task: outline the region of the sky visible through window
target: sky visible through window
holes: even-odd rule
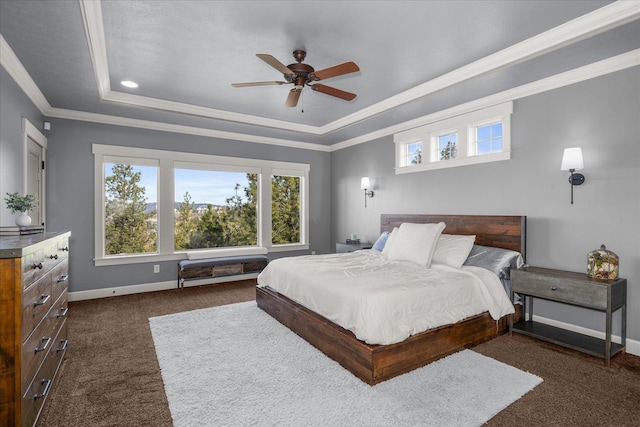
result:
[[[244,189],[248,184],[246,173],[187,169],[174,169],[175,183],[175,202],[182,202],[186,191],[190,194],[192,202],[199,204],[203,203],[217,205],[226,205],[226,199],[235,195],[235,186],[237,182],[241,185],[238,194],[245,202]],[[148,166],[132,165],[134,173],[141,172],[140,186],[145,187],[145,195],[148,202],[153,203],[157,201],[157,183],[153,181],[157,179],[156,167]],[[112,175],[112,164],[106,164],[105,173],[106,178]]]

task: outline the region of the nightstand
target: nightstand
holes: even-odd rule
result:
[[[521,294],[528,316],[524,321],[513,325],[513,315],[510,316],[510,332],[521,333],[605,359],[606,367],[610,366],[610,357],[625,350],[626,342],[626,298],[627,280],[619,278],[614,280],[593,279],[584,274],[529,266],[511,271],[511,301],[516,293]],[[533,321],[533,298],[539,298],[596,310],[606,313],[606,331],[604,340]],[[621,330],[621,344],[611,343],[612,312],[622,309]]]
[[[374,244],[366,242],[356,244],[352,243],[346,244],[348,243],[342,243],[338,242],[340,243],[336,243],[336,253],[340,253],[353,252],[359,250],[367,249],[371,249]]]

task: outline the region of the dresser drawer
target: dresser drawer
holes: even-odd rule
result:
[[[566,303],[578,305],[603,310],[607,308],[607,287],[604,285],[600,286],[592,283],[587,285],[582,281],[573,279],[569,277],[562,277],[512,270],[511,275],[511,286],[513,291],[519,293]]]
[[[34,374],[44,359],[45,355],[53,348],[59,347],[59,343],[56,343],[55,337],[60,334],[61,327],[66,323],[67,307],[67,292],[65,291],[59,299],[52,306],[46,316],[23,345],[22,352],[22,367],[23,371],[22,384],[22,391],[31,381]],[[66,340],[66,331],[63,338]]]
[[[60,262],[53,268],[51,277],[52,291],[52,298],[54,301],[58,299],[62,292],[68,288],[68,261],[69,260],[65,259],[61,262]]]
[[[34,283],[46,273],[45,266],[44,249],[40,249],[26,255],[22,259],[22,279],[23,289],[27,288]]]
[[[58,255],[58,259],[61,260],[67,259],[69,255],[69,240],[68,236],[60,236],[56,241],[56,254]]]
[[[54,301],[52,293],[51,274],[47,274],[23,292],[22,301],[22,342],[26,339],[50,309]]]
[[[46,317],[39,323],[33,332],[22,345],[22,391],[31,381],[34,374],[40,366],[46,355],[50,349],[55,344],[54,340],[57,331],[55,327],[57,319],[54,313],[50,311]]]
[[[46,272],[50,270],[59,262],[60,255],[59,254],[58,246],[57,242],[53,242],[46,246],[43,251],[43,263],[44,271]]]
[[[61,325],[66,319],[68,311],[68,293],[66,288],[57,301],[52,305],[51,312],[47,315],[54,319],[54,324],[53,329],[58,330]]]
[[[22,426],[29,426],[33,425],[51,388],[55,374],[66,351],[67,333],[67,327],[65,322],[56,337],[52,339],[51,347],[48,352],[44,361],[33,377],[32,379],[22,396]]]

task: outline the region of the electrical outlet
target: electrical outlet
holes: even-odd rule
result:
[[[159,273],[160,271],[160,266],[157,264],[153,266],[153,269],[154,273]]]

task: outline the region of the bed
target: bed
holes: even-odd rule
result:
[[[347,369],[366,383],[373,385],[417,368],[461,349],[471,347],[504,333],[508,328],[507,315],[495,320],[488,311],[466,317],[462,320],[428,329],[423,332],[413,333],[399,341],[388,344],[378,344],[366,343],[367,339],[360,339],[352,332],[264,284],[260,279],[256,292],[256,300],[259,307]],[[390,232],[404,223],[417,224],[435,224],[443,221],[447,226],[442,233],[453,235],[475,235],[475,245],[506,249],[518,252],[525,257],[526,218],[519,216],[420,215],[381,215],[381,232]],[[363,259],[369,256],[363,252],[358,255],[349,255],[357,259]],[[516,318],[523,316],[517,305]],[[327,262],[333,261],[331,256],[327,256]],[[301,282],[305,275],[300,275]]]

